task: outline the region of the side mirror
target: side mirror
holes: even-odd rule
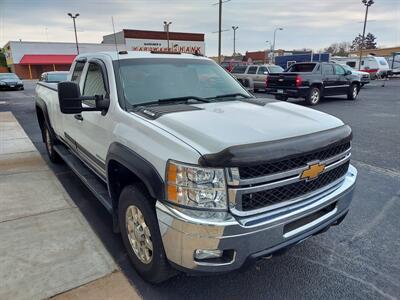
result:
[[[349,70],[346,70],[345,73],[345,75],[350,75],[353,73]]]
[[[266,75],[270,74],[266,71],[262,74]]]
[[[81,96],[79,85],[77,83],[70,81],[63,82],[58,82],[58,96],[60,109],[63,114],[77,114],[83,111],[101,111],[105,114],[109,106],[109,99],[104,99],[102,95],[85,96]],[[95,100],[96,103],[96,107],[84,108],[82,106],[82,100]]]

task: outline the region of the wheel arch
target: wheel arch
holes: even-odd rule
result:
[[[35,107],[37,119],[42,133],[42,139],[44,143],[44,126],[47,125],[53,138],[57,137],[51,125],[49,117],[46,102],[39,98],[37,98],[35,103]]]
[[[114,218],[117,218],[119,196],[125,186],[134,183],[141,185],[152,198],[161,200],[165,198],[165,194],[164,181],[154,166],[144,158],[124,145],[117,142],[115,142],[110,145],[106,161],[107,183],[110,196],[111,196],[113,209]],[[113,224],[119,224],[117,222]]]

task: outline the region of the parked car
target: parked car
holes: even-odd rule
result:
[[[321,98],[327,96],[346,95],[349,100],[355,100],[361,87],[360,76],[354,75],[349,71],[346,71],[343,67],[335,63],[323,63],[296,63],[290,66],[284,73],[274,74],[270,74],[267,78],[266,84],[268,93],[275,95],[276,99],[283,100],[290,98],[304,98],[309,106],[318,104]]]
[[[161,282],[176,273],[173,269],[200,274],[232,271],[260,258],[270,256],[340,223],[348,212],[358,171],[350,164],[352,131],[341,120],[319,111],[267,98],[255,98],[221,67],[210,59],[188,54],[171,54],[152,52],[134,52],[79,54],[72,65],[67,81],[58,83],[57,87],[49,83],[39,82],[36,87],[36,114],[49,157],[52,162],[65,161],[112,215],[114,231],[120,232],[129,257],[139,274],[149,282]]]
[[[239,65],[234,67],[231,73],[242,83],[246,80],[249,80],[253,85],[253,89],[256,93],[259,89],[265,90],[265,86],[266,78],[269,74],[274,74],[283,72],[283,68],[279,66],[275,65],[270,65]]]
[[[52,72],[48,72],[42,73],[39,79],[39,81],[43,82],[54,83],[63,82],[61,81],[66,81],[69,72],[67,71],[50,71]]]
[[[360,71],[356,70],[345,64],[340,64],[346,71],[350,71],[353,75],[359,76],[359,79],[361,83],[361,86],[363,86],[366,84],[370,83],[370,74],[367,72]]]
[[[12,89],[17,90],[24,90],[24,86],[22,80],[14,73],[0,73],[0,90],[4,90],[8,89],[8,90]]]
[[[225,61],[221,63],[221,67],[223,67],[225,69],[229,72],[231,72],[235,66],[243,64],[243,62],[241,61],[234,61],[230,60],[232,61]]]

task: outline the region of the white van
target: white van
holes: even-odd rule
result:
[[[379,76],[385,77],[390,69],[389,65],[385,58],[376,56],[370,55],[366,57],[362,57],[360,71],[368,72],[372,78],[376,78],[374,77]],[[338,63],[346,64],[354,69],[359,70],[359,57],[332,57],[330,61],[334,61]]]

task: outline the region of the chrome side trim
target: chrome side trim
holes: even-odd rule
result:
[[[294,169],[287,171],[264,176],[247,179],[240,179],[239,168],[231,168],[227,169],[226,173],[227,181],[228,185],[233,186],[239,186],[255,184],[263,182],[267,182],[289,177],[294,175],[299,174],[303,171],[309,167],[305,164],[304,167]],[[351,150],[351,146],[350,148],[343,152],[339,154],[329,158],[321,161],[324,165],[328,165],[350,154]]]

